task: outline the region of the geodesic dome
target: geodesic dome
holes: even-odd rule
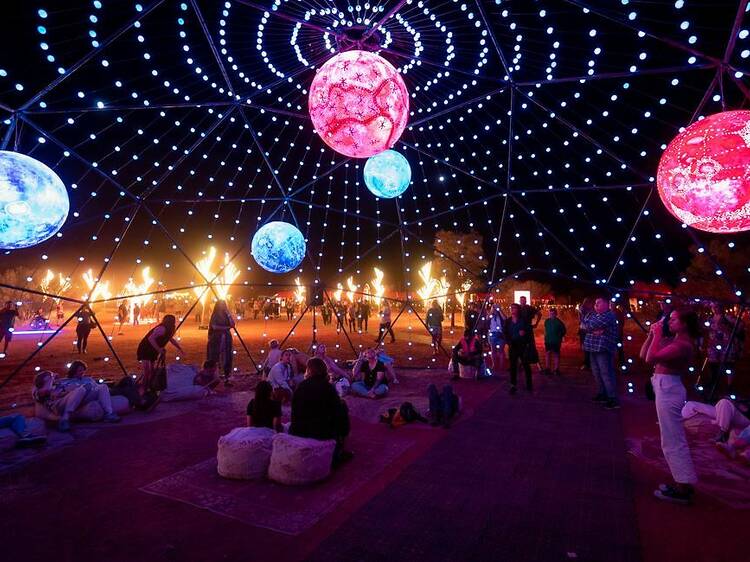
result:
[[[747,105],[750,39],[743,25],[746,2],[523,0],[341,2],[337,1],[96,0],[63,5],[14,2],[0,60],[0,111],[2,148],[29,155],[51,167],[68,187],[71,214],[57,235],[34,247],[4,252],[3,263],[31,268],[27,277],[2,280],[6,288],[63,299],[70,313],[84,305],[136,295],[144,265],[160,273],[144,294],[210,289],[230,263],[238,272],[226,285],[294,288],[296,279],[310,291],[316,284],[332,290],[351,274],[362,292],[373,266],[388,272],[395,303],[419,300],[420,266],[433,257],[436,232],[450,230],[478,232],[486,268],[472,272],[485,281],[484,293],[520,273],[541,272],[590,284],[617,294],[639,281],[680,283],[691,244],[703,247],[704,235],[682,225],[664,209],[655,192],[656,169],[663,149],[682,128],[706,115]],[[355,48],[377,52],[400,71],[410,96],[409,124],[394,148],[408,159],[413,174],[409,189],[395,200],[377,199],[364,187],[363,160],[340,156],[319,139],[307,112],[309,87],[317,68],[338,52]],[[261,225],[277,220],[296,225],[307,241],[307,256],[295,271],[277,276],[258,267],[249,254],[251,236]],[[90,271],[86,295],[61,292],[63,281],[39,288],[48,268],[74,281]],[[100,290],[112,273],[136,279],[131,291]],[[221,248],[213,269],[200,268],[208,246]],[[724,240],[734,245],[748,239],[737,236]]]

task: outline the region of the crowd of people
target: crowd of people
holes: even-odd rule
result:
[[[733,392],[736,364],[743,352],[744,323],[717,303],[711,306],[711,314],[703,320],[693,308],[675,306],[667,299],[660,303],[659,315],[650,325],[639,357],[654,369],[651,381],[664,454],[674,481],[660,486],[654,492],[659,499],[690,504],[697,478],[683,424],[687,395],[683,381],[703,348],[705,400],[690,407],[712,416],[720,429],[716,446],[730,458],[750,461],[750,405],[740,400],[723,398],[711,406],[713,396]],[[379,310],[379,328],[375,344],[361,352],[355,361],[338,363],[328,355],[325,344],[314,345],[313,357],[295,348],[283,348],[273,339],[261,368],[262,377],[247,408],[247,425],[265,427],[305,437],[336,440],[337,463],[349,457],[343,443],[350,430],[346,397],[378,399],[387,395],[398,382],[393,361],[381,344],[388,334],[395,342],[388,303]],[[455,380],[470,371],[479,380],[508,373],[510,394],[518,393],[518,374],[522,371],[525,390],[534,392],[534,367],[546,376],[561,376],[561,345],[570,332],[555,307],[548,307],[545,315],[522,297],[505,311],[496,302],[469,303],[465,311],[463,336],[450,350],[449,372]],[[69,431],[72,414],[88,403],[97,402],[104,413],[104,421],[115,423],[121,418],[112,410],[112,394],[125,395],[132,406],[150,411],[159,401],[159,394],[166,386],[166,356],[168,344],[183,351],[175,336],[178,326],[176,316],[166,313],[158,324],[152,326],[138,345],[136,355],[143,368],[138,380],[110,387],[86,375],[86,363],[73,360],[66,378],[44,370],[35,376],[32,395],[36,403],[57,417],[60,431]],[[583,358],[581,369],[590,369],[595,388],[592,401],[611,411],[620,407],[616,370],[623,361],[624,313],[605,296],[584,300],[578,309],[578,336]],[[221,383],[231,386],[234,318],[225,301],[217,301],[209,317],[205,363],[193,382],[211,391]],[[449,383],[440,390],[433,383],[427,390],[431,422],[447,426],[458,411],[460,401]],[[334,317],[344,329],[366,330],[370,310],[360,303],[328,307],[329,323]],[[424,322],[431,336],[434,355],[443,349],[444,311],[436,300],[427,309]],[[96,322],[84,307],[80,312],[76,329],[78,353],[86,353],[87,336]],[[18,313],[10,302],[0,312],[0,339],[7,348]],[[33,439],[16,420],[3,418],[2,423],[17,432],[21,444]],[[283,405],[291,405],[291,424],[285,429],[281,422]],[[541,323],[544,355],[540,357],[535,333]]]

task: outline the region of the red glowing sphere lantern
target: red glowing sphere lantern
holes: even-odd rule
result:
[[[338,152],[349,157],[366,158],[391,148],[401,136],[406,125],[409,108],[408,92],[401,76],[391,64],[377,54],[366,51],[354,50],[341,53],[328,60],[317,72],[310,88],[309,97],[309,110],[315,129],[326,144]]]
[[[682,222],[694,228],[713,233],[731,233],[750,229],[750,111],[740,110],[716,114],[691,124],[671,142],[662,156],[657,173],[657,185],[660,197],[669,211]]]

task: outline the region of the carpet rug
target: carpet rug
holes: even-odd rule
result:
[[[359,430],[347,445],[356,451],[354,459],[333,473],[324,481],[314,485],[299,487],[284,486],[267,480],[257,481],[235,481],[222,478],[217,474],[216,461],[213,457],[142,487],[141,491],[181,502],[258,527],[269,529],[290,535],[297,535],[311,527],[343,501],[354,494],[395,461],[413,444],[412,440],[404,438],[394,432],[391,439],[381,433],[376,438],[372,434],[365,438]]]
[[[456,424],[441,441],[403,471],[396,480],[352,515],[351,519],[321,543],[308,559],[315,562],[417,560],[440,562],[518,560],[543,562],[554,560],[632,562],[642,558],[620,416],[590,403],[587,388],[562,380],[542,379],[533,396],[521,390],[514,397],[499,391],[478,408],[468,423]]]
[[[737,460],[731,460],[722,454],[713,443],[718,429],[708,417],[698,415],[684,421],[693,460],[699,481],[696,487],[698,492],[712,497],[726,506],[735,509],[750,509],[750,467]],[[660,470],[665,474],[665,479],[669,479],[669,470],[661,449],[660,437],[651,435],[640,438],[632,438],[627,440],[629,454],[633,455],[637,460]]]

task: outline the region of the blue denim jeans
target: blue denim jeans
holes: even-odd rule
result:
[[[590,352],[591,369],[598,386],[598,393],[605,396],[611,400],[617,400],[615,372],[612,353],[608,351]]]
[[[388,387],[384,384],[380,384],[376,386],[372,389],[368,389],[362,380],[352,383],[350,392],[357,395],[362,396],[367,396],[370,391],[374,391],[375,395],[379,397],[385,395],[388,391]]]
[[[16,435],[20,437],[25,433],[26,427],[25,420],[24,416],[20,415],[9,415],[0,417],[0,429],[11,429]]]
[[[446,422],[458,411],[458,398],[454,393],[451,385],[445,385],[441,393],[438,392],[437,388],[434,384],[430,384],[428,388],[428,393],[430,413],[431,417],[436,421],[441,422]]]

